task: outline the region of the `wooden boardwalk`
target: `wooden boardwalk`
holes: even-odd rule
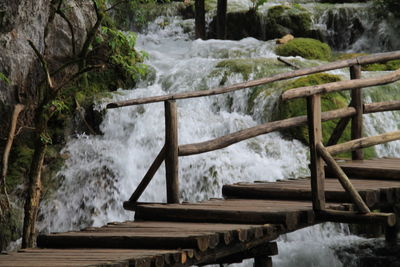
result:
[[[277,247],[274,241],[279,235],[329,220],[319,218],[313,210],[311,199],[311,190],[309,177],[295,180],[290,179],[274,182],[257,181],[253,183],[239,183],[222,187],[225,199],[213,199],[198,203],[169,204],[147,203],[138,204],[135,208],[135,222],[111,223],[102,227],[90,227],[76,232],[58,233],[38,236],[39,249],[27,249],[0,256],[0,266],[155,266],[183,266],[239,262],[247,258],[255,258],[257,266],[272,266],[270,256],[278,253]],[[340,162],[343,168],[353,178],[352,183],[370,208],[387,210],[400,202],[400,159],[377,159],[372,160]],[[328,209],[341,210],[354,210],[349,197],[336,179],[327,178],[325,182],[325,191]],[[391,224],[393,218],[382,217],[381,224]]]

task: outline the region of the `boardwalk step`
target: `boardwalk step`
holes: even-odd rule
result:
[[[222,191],[225,198],[259,199],[275,199],[298,200],[307,200],[311,201],[311,187],[309,179],[300,179],[298,180],[287,180],[275,182],[242,183],[231,185],[224,185]],[[351,181],[368,206],[372,208],[379,203],[392,203],[399,200],[400,194],[400,184],[396,181],[381,181],[377,182],[372,180],[359,179],[355,179]],[[338,180],[334,179],[327,179],[325,182],[325,197],[328,202],[342,203],[351,202],[350,196],[343,189]]]
[[[339,162],[339,164],[343,170],[349,177],[367,179],[385,180],[389,180],[400,181],[400,159],[394,158],[380,158],[382,159],[360,160],[356,160]],[[328,168],[325,169],[327,176],[334,177],[332,171]]]
[[[312,211],[311,202],[288,201],[254,200],[217,200],[215,199],[197,204],[141,204],[136,207],[135,220],[175,221],[197,222],[218,223],[258,224],[264,224],[268,223],[281,224],[285,225],[289,229],[293,229],[297,227],[301,224],[309,224],[314,222],[314,215]]]

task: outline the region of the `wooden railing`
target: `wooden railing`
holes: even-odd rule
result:
[[[215,89],[174,94],[121,101],[108,104],[106,108],[114,108],[165,101],[165,144],[129,200],[124,203],[124,208],[134,210],[137,202],[163,161],[165,160],[166,171],[167,203],[179,203],[179,179],[178,175],[179,157],[203,153],[223,148],[241,141],[264,134],[308,124],[311,156],[310,161],[312,197],[313,209],[325,218],[357,216],[325,210],[324,182],[324,162],[333,170],[343,187],[350,195],[360,214],[369,214],[370,210],[353,186],[348,178],[333,158],[332,155],[347,151],[353,151],[352,159],[363,159],[362,148],[400,139],[400,131],[393,132],[371,137],[362,137],[363,114],[395,110],[400,110],[400,101],[394,101],[364,104],[362,98],[362,88],[391,83],[400,79],[400,69],[379,77],[361,79],[361,65],[400,59],[400,51],[363,56],[335,62],[315,67],[293,71],[264,78]],[[282,80],[346,67],[350,67],[350,80],[292,89],[282,93],[281,100],[286,101],[296,98],[307,98],[307,116],[300,116],[267,123],[249,128],[207,141],[198,143],[179,145],[178,138],[178,124],[176,100],[190,98],[217,95]],[[351,90],[351,104],[346,108],[321,112],[321,94],[340,91]],[[328,142],[326,148],[322,143],[322,132],[321,121],[340,119]],[[351,141],[341,144],[336,144],[350,120],[352,121],[351,134]]]

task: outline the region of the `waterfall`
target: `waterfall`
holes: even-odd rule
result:
[[[123,209],[121,204],[128,199],[142,178],[164,143],[164,111],[162,102],[111,110],[107,110],[101,126],[102,136],[89,136],[83,135],[70,139],[63,151],[69,157],[57,177],[62,185],[51,199],[47,200],[41,207],[39,228],[43,232],[54,232],[80,229],[86,226],[100,226],[108,222],[132,220],[134,213]],[[156,79],[143,82],[131,90],[119,90],[113,97],[97,104],[101,110],[107,102],[157,95],[206,89],[218,87],[223,81],[225,85],[245,81],[244,74],[218,71],[217,64],[224,60],[253,58],[275,59],[274,41],[263,42],[249,37],[239,41],[206,40],[192,40],[190,34],[186,29],[193,29],[194,20],[185,20],[173,16],[160,18],[150,24],[148,30],[138,36],[138,49],[146,50],[149,55],[147,62],[156,72]],[[249,182],[256,180],[275,181],[279,179],[309,175],[308,166],[308,148],[298,141],[284,139],[280,133],[273,133],[248,140],[217,151],[181,158],[179,168],[181,199],[185,201],[199,201],[212,197],[221,197],[221,188],[223,184],[242,181]],[[271,118],[260,115],[262,110],[271,111],[277,99],[277,93],[256,101],[252,113],[248,112],[250,89],[224,95],[178,101],[179,143],[184,144],[209,140],[236,131],[253,126]],[[346,225],[324,224],[286,235],[279,239],[280,254],[273,258],[277,266],[323,266],[342,266],[332,248],[339,244],[357,242],[360,238],[349,235]],[[139,201],[165,201],[165,170],[163,164]],[[365,119],[368,134],[374,134],[385,121],[385,115],[376,114]],[[378,155],[400,156],[399,145],[390,146],[390,153],[385,147],[377,150]],[[289,69],[285,66],[273,66],[271,72],[283,72]],[[393,112],[387,119],[393,123],[398,121],[398,113]],[[256,69],[247,79],[256,78]],[[366,95],[367,100],[372,99],[373,93]],[[393,124],[392,128],[397,129],[399,125]],[[305,252],[313,250],[312,255]],[[343,71],[336,71],[346,76]]]

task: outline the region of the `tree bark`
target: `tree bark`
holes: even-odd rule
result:
[[[1,191],[0,193],[4,194],[6,201],[5,205],[8,210],[10,206],[10,205],[7,192],[6,183],[6,178],[8,170],[8,162],[9,156],[14,139],[19,115],[22,110],[24,109],[24,105],[20,104],[16,104],[18,105],[15,105],[11,120],[9,133],[6,145],[4,149],[2,161],[2,169],[0,181]],[[0,215],[2,210],[1,209],[1,204],[0,207]]]
[[[29,248],[34,246],[35,240],[35,229],[37,214],[39,207],[42,189],[41,177],[42,169],[46,148],[47,147],[46,143],[42,142],[41,137],[42,132],[38,132],[35,143],[35,151],[32,159],[30,171],[29,176],[29,182],[28,193],[25,204],[25,213],[23,229],[22,244],[22,248]]]

